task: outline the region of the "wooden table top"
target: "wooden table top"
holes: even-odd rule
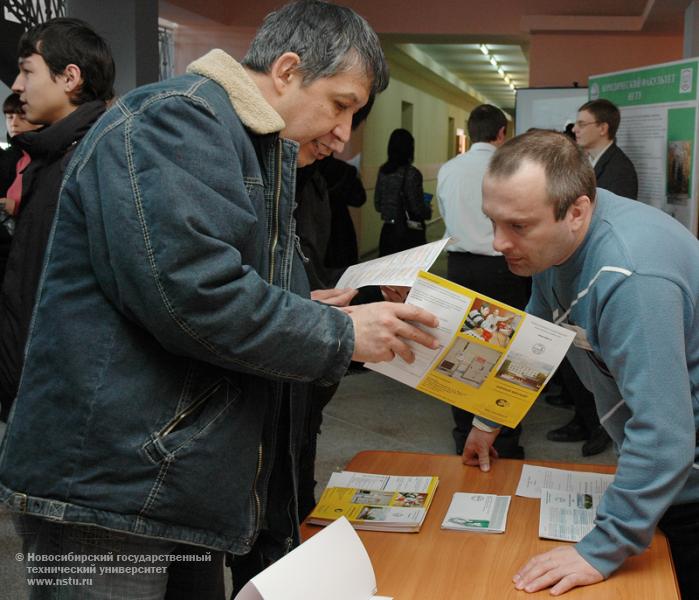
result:
[[[538,538],[539,500],[514,496],[524,461],[497,459],[488,474],[475,467],[464,467],[459,456],[377,451],[365,451],[355,456],[345,469],[352,471],[397,475],[439,476],[440,482],[434,499],[419,534],[357,531],[367,550],[377,577],[378,594],[392,597],[396,600],[494,600],[551,598],[548,589],[532,594],[515,590],[512,577],[529,558],[564,543]],[[606,581],[594,585],[574,589],[563,596],[568,600],[680,600],[668,544],[664,535],[658,530],[647,552],[630,559]],[[440,526],[453,495],[457,491],[512,495],[505,534],[441,530]],[[587,465],[539,461],[525,461],[529,464],[572,470],[614,473],[614,466]],[[306,539],[321,529],[304,523],[301,536]]]

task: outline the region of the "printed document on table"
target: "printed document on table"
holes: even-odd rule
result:
[[[392,600],[376,595],[376,578],[370,559],[359,537],[347,520],[342,518],[327,527],[273,564],[249,581],[236,596],[234,600],[326,600],[330,598],[338,600]]]
[[[495,422],[514,428],[525,415],[564,357],[574,337],[573,332],[429,273],[421,272],[413,284],[405,303],[421,307],[437,316],[440,324],[434,329],[422,328],[438,339],[439,345],[435,350],[407,341],[416,357],[410,365],[398,357],[389,362],[366,364],[367,368],[379,372],[448,403]]]
[[[578,542],[593,529],[597,510],[602,494],[595,493],[570,492],[543,488],[541,494],[539,533],[539,537],[563,541]]]
[[[446,515],[441,525],[442,529],[501,533],[505,531],[511,497],[477,493],[455,493]]]
[[[336,284],[335,288],[356,288],[373,285],[387,285],[411,287],[420,271],[427,271],[441,253],[450,239],[447,238],[390,255],[348,267]]]
[[[614,476],[610,474],[587,472],[571,471],[524,464],[516,493],[516,495],[529,498],[541,498],[541,489],[546,489],[577,494],[602,494],[613,481]]]

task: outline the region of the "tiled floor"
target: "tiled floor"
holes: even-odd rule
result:
[[[451,434],[452,422],[450,407],[446,404],[377,373],[367,371],[345,377],[336,394],[325,409],[322,433],[319,438],[315,477],[319,483],[317,491],[319,495],[332,472],[341,469],[359,451],[373,449],[434,453],[454,453],[454,445]],[[596,464],[615,464],[616,457],[610,446],[603,454],[584,458],[581,454],[582,443],[557,443],[546,441],[545,434],[548,430],[565,424],[572,416],[572,410],[549,405],[540,397],[524,420],[521,442],[525,449],[525,458],[555,460]]]

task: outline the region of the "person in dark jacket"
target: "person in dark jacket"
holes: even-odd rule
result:
[[[620,196],[637,200],[638,192],[638,178],[633,164],[624,152],[617,146],[615,138],[621,118],[619,109],[611,102],[605,99],[598,99],[587,102],[579,108],[576,122],[573,129],[577,143],[587,152],[593,166],[598,187],[608,190]]]
[[[29,122],[44,126],[41,130],[22,133],[13,138],[14,144],[32,158],[23,175],[21,204],[16,214],[15,232],[7,262],[0,298],[0,418],[6,421],[17,391],[23,364],[23,354],[44,259],[45,250],[56,210],[59,190],[66,166],[74,148],[106,108],[106,102],[113,97],[114,63],[108,46],[86,23],[73,19],[57,19],[30,30],[21,38],[18,50],[20,71],[11,89],[19,95],[26,118]]]
[[[361,207],[366,201],[366,193],[361,179],[356,168],[350,164],[331,155],[318,163],[318,168],[326,183],[330,205],[331,218],[330,233],[325,256],[325,267],[342,272],[359,261],[358,244],[355,228],[350,214],[349,207]]]
[[[1,288],[14,230],[14,216],[18,209],[18,204],[21,199],[22,173],[31,160],[28,154],[13,143],[13,138],[22,133],[35,130],[41,126],[27,122],[19,96],[15,93],[11,93],[3,103],[3,111],[6,123],[8,147],[0,152],[0,290]]]
[[[391,134],[388,145],[388,160],[380,167],[375,189],[374,201],[376,210],[380,213],[383,223],[379,246],[379,256],[385,256],[426,243],[425,221],[431,217],[431,208],[424,200],[422,176],[419,170],[412,165],[414,158],[414,139],[411,133],[404,129],[396,129]]]

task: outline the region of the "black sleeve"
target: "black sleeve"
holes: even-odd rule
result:
[[[422,221],[431,218],[431,209],[429,205],[424,202],[423,179],[420,171],[416,168],[411,166],[407,170],[403,187],[404,199],[405,197],[406,210],[411,220]]]

